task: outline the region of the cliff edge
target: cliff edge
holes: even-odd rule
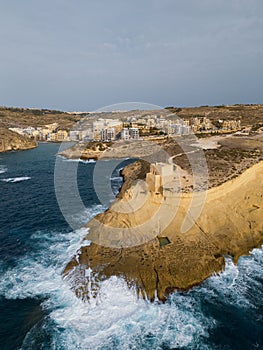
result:
[[[176,289],[185,290],[200,283],[213,274],[221,272],[224,267],[224,255],[231,255],[236,263],[239,257],[249,253],[254,247],[260,247],[263,243],[263,226],[262,222],[263,210],[263,162],[261,161],[236,178],[206,192],[188,193],[172,193],[168,196],[147,190],[145,181],[140,180],[136,182],[118,199],[111,206],[106,212],[98,215],[87,224],[87,239],[91,241],[91,245],[82,247],[77,256],[72,259],[65,268],[64,274],[69,277],[78,296],[84,299],[96,295],[100,281],[114,275],[125,278],[129,286],[135,286],[139,294],[152,300],[157,296],[161,300],[165,300],[171,291]],[[88,268],[92,269],[92,278],[84,273]],[[195,213],[199,209],[200,214],[195,220]]]
[[[37,142],[34,140],[28,137],[24,136],[12,131],[5,128],[0,128],[0,152],[5,152],[15,150],[25,150],[35,148],[37,147]]]

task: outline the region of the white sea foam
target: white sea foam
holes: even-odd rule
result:
[[[250,281],[247,274],[262,273],[263,254],[261,249],[254,249],[250,257],[241,258],[239,266],[235,266],[229,258],[226,259],[226,269],[221,275],[211,277],[203,286],[196,288],[188,293],[174,293],[166,304],[151,303],[137,298],[134,291],[128,288],[124,280],[114,277],[102,282],[99,295],[90,302],[85,303],[78,299],[70,288],[69,282],[61,277],[65,265],[83,244],[89,244],[82,241],[87,232],[85,228],[68,233],[48,232],[39,231],[31,236],[32,243],[38,247],[37,251],[17,261],[17,266],[5,272],[0,278],[0,294],[10,299],[33,297],[45,298],[42,306],[49,314],[42,326],[53,336],[48,348],[59,349],[138,349],[142,348],[151,349],[172,348],[200,348],[200,339],[208,337],[209,329],[215,326],[215,320],[207,317],[203,314],[200,301],[216,296],[222,299],[227,295],[230,303],[237,305],[242,302],[243,307],[249,306],[245,292]],[[40,329],[33,328],[28,334],[24,341],[22,348],[29,349]],[[99,206],[91,209],[86,213],[90,218],[103,208]],[[91,270],[86,270],[87,277],[91,276]],[[201,349],[206,349],[205,344]]]
[[[91,219],[98,214],[106,210],[108,208],[105,206],[101,205],[98,205],[94,206],[85,208],[82,212],[80,212],[77,214],[74,213],[74,214],[70,216],[72,220],[73,220],[81,226],[83,226]]]
[[[121,181],[124,179],[120,176],[115,176],[117,177],[111,177],[110,180],[113,181]]]
[[[86,163],[96,163],[96,160],[95,159],[91,159],[87,160],[80,159],[79,162]]]
[[[79,162],[87,164],[91,163],[95,163],[97,161],[94,159],[87,159],[87,160],[76,158],[78,159],[73,159],[67,158],[63,156],[59,155],[56,156],[63,159],[63,161],[72,162]]]
[[[52,334],[52,348],[81,349],[107,349],[116,348],[121,349],[138,348],[138,344],[152,340],[154,349],[164,342],[174,346],[186,346],[193,341],[194,336],[206,335],[205,329],[210,325],[205,321],[201,321],[201,314],[193,315],[190,305],[191,300],[180,296],[172,306],[168,303],[164,305],[150,303],[137,298],[133,290],[129,289],[124,281],[115,277],[101,283],[101,289],[98,297],[90,303],[85,303],[78,299],[70,289],[69,283],[60,276],[66,263],[83,243],[82,240],[87,231],[79,231],[66,234],[37,232],[30,238],[43,246],[39,254],[28,256],[19,261],[17,267],[6,272],[0,281],[0,293],[9,299],[37,297],[46,298],[41,306],[49,312],[49,317],[45,321],[45,326]],[[25,349],[35,336],[35,328],[25,338]],[[189,304],[189,312],[185,308],[185,303]],[[118,347],[114,345],[117,341]]]
[[[3,174],[7,172],[7,167],[3,165],[0,165],[0,174]]]
[[[1,179],[1,181],[9,183],[14,183],[24,181],[29,180],[32,178],[28,176],[23,176],[25,177],[21,177],[9,178]]]
[[[257,288],[258,283],[257,278],[262,278],[263,272],[263,248],[261,249],[254,249],[249,256],[244,256],[239,259],[238,265],[235,265],[231,257],[226,257],[225,260],[226,265],[224,271],[217,275],[211,277],[200,287],[196,289],[196,292],[204,298],[209,297],[217,298],[219,300],[227,300],[227,305],[234,305],[243,308],[254,308],[253,303],[253,299],[249,298],[249,294],[248,291],[250,287]]]

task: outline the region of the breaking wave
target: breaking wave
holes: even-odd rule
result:
[[[86,159],[88,160],[77,158],[78,159],[73,159],[67,158],[63,156],[59,155],[56,156],[63,159],[63,161],[72,162],[78,162],[86,164],[87,163],[94,163],[97,161],[94,159]]]
[[[3,174],[7,172],[7,168],[5,166],[1,165],[0,166],[0,174]]]
[[[106,350],[146,349],[153,350],[197,349],[204,350],[223,350],[258,349],[263,348],[263,309],[262,305],[263,285],[263,249],[254,249],[249,256],[240,258],[237,267],[228,256],[225,271],[208,279],[201,285],[186,293],[174,292],[165,304],[153,303],[137,298],[133,289],[129,289],[123,279],[114,277],[101,283],[99,295],[89,302],[84,303],[74,295],[68,280],[61,277],[66,265],[83,244],[87,245],[90,241],[82,242],[88,232],[83,228],[75,231],[67,232],[68,228],[60,216],[52,193],[54,156],[58,150],[56,144],[40,146],[31,152],[21,154],[21,158],[15,159],[8,154],[5,159],[10,179],[17,179],[17,174],[30,174],[33,180],[20,185],[2,184],[0,204],[4,204],[0,225],[1,245],[0,279],[1,323],[1,349],[23,348],[22,350],[56,349],[63,350],[87,349]],[[81,193],[87,201],[86,209],[81,212],[71,214],[77,222],[83,225],[94,216],[107,208],[98,203],[91,188],[92,166],[81,165],[79,173],[80,189],[91,189]],[[121,179],[117,168],[107,179],[111,178],[113,191],[118,191]],[[42,313],[27,305],[31,303],[41,305]],[[41,157],[33,158],[40,152]],[[8,346],[2,344],[6,339]]]
[[[30,240],[34,250],[18,260],[15,267],[2,272],[0,278],[0,294],[8,299],[41,298],[42,302],[41,306],[47,313],[45,319],[30,330],[23,341],[22,349],[39,349],[38,339],[40,335],[51,334],[51,338],[46,337],[42,348],[59,349],[158,349],[215,349],[208,343],[209,335],[218,325],[215,318],[204,313],[204,303],[215,305],[220,302],[227,308],[231,307],[240,308],[244,312],[255,307],[255,300],[250,298],[250,287],[256,288],[263,271],[263,251],[259,249],[254,249],[249,257],[242,257],[237,267],[230,258],[226,258],[226,268],[223,273],[212,277],[200,286],[193,289],[187,293],[174,292],[166,303],[162,304],[157,302],[153,303],[137,298],[134,290],[128,288],[124,280],[120,278],[113,277],[101,283],[100,291],[97,297],[89,302],[84,303],[76,297],[67,280],[62,278],[62,273],[67,263],[81,246],[90,242],[83,240],[87,233],[86,228],[66,233],[38,231],[31,235]],[[83,217],[86,221],[103,209],[101,206],[93,206]]]
[[[124,179],[120,176],[114,176],[116,177],[111,177],[110,180],[113,181],[118,181],[122,182],[123,180]]]
[[[42,304],[42,308],[47,311],[49,315],[44,321],[41,329],[34,327],[27,335],[23,344],[22,349],[34,348],[34,343],[38,338],[37,333],[49,330],[52,334],[51,344],[45,344],[55,349],[117,349],[140,348],[144,343],[150,350],[163,342],[167,342],[172,346],[185,346],[193,341],[194,336],[202,336],[206,333],[205,329],[209,327],[209,322],[203,322],[200,311],[194,317],[191,310],[192,302],[183,296],[179,296],[169,303],[163,305],[150,303],[142,300],[138,300],[133,290],[128,289],[126,283],[121,279],[114,277],[102,283],[100,292],[97,298],[90,303],[84,303],[74,295],[67,282],[61,277],[65,264],[80,247],[87,230],[79,230],[68,234],[37,232],[30,237],[39,247],[39,252],[25,257],[18,262],[16,268],[8,270],[1,278],[0,287],[0,292],[6,299],[45,298]]]
[[[9,178],[1,179],[2,182],[13,183],[24,181],[29,180],[32,178],[28,176],[23,176],[25,177],[21,177]]]

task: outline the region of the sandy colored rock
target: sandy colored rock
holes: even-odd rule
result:
[[[65,157],[69,159],[87,159],[106,160],[111,159],[134,158],[140,158],[156,154],[160,151],[160,147],[157,142],[138,140],[134,141],[132,140],[126,141],[120,140],[113,143],[111,142],[100,142],[98,141],[82,143],[77,144],[70,148],[59,153],[60,155]]]
[[[210,189],[204,198],[204,193],[195,193],[173,194],[167,202],[161,196],[146,192],[143,182],[138,182],[130,190],[130,194],[118,200],[104,213],[99,215],[88,223],[89,232],[87,236],[92,242],[90,246],[82,247],[77,259],[73,258],[64,271],[70,279],[79,297],[88,298],[93,293],[87,289],[89,279],[85,276],[85,270],[89,267],[93,270],[92,289],[96,295],[99,281],[114,275],[124,277],[129,285],[135,285],[138,292],[152,300],[157,296],[161,300],[165,300],[171,291],[178,289],[185,290],[203,281],[214,273],[219,273],[224,267],[224,255],[231,255],[236,263],[241,255],[248,254],[250,250],[263,244],[263,226],[262,222],[263,208],[263,161],[247,170],[240,176],[217,187]],[[126,212],[129,208],[139,204],[138,197],[144,194],[143,205],[138,207],[136,211]],[[167,237],[170,243],[165,245],[161,246],[158,237]],[[203,205],[202,211],[197,220],[193,219],[196,210],[200,209]],[[196,196],[194,205],[190,206],[194,196]]]
[[[0,128],[0,152],[5,152],[15,150],[25,150],[37,147],[37,142],[29,137],[21,135],[5,128]]]

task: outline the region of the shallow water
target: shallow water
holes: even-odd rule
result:
[[[228,257],[225,272],[217,276],[212,277],[199,286],[186,293],[174,292],[166,304],[152,303],[136,298],[134,291],[128,289],[124,281],[115,277],[103,282],[98,297],[89,303],[84,303],[75,297],[67,281],[62,279],[61,274],[66,264],[81,246],[85,230],[72,230],[65,221],[56,202],[53,177],[55,156],[59,146],[55,144],[42,144],[38,149],[1,155],[0,168],[7,170],[0,174],[0,180],[30,177],[27,181],[10,182],[0,181],[0,235],[1,239],[0,252],[0,302],[1,310],[0,349],[158,349],[263,349],[263,309],[262,305],[263,283],[263,250],[255,249],[249,257],[242,257],[236,267]],[[92,175],[95,163],[79,163],[78,174],[79,189],[86,208],[77,218],[83,224],[96,214],[104,210],[95,193],[92,184]],[[111,176],[115,193],[121,183],[117,172]]]

